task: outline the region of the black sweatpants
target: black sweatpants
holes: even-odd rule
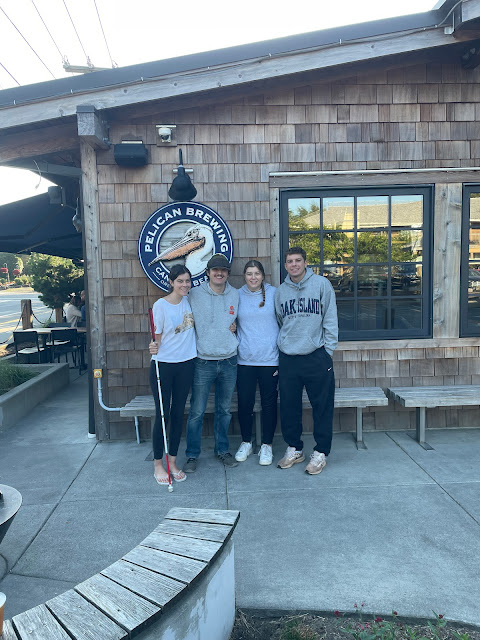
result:
[[[335,384],[332,358],[322,346],[310,354],[304,355],[288,355],[280,352],[279,369],[280,408],[282,434],[287,444],[299,451],[303,449],[302,434],[302,394],[305,387],[313,412],[315,450],[326,454],[330,454],[332,436]]]
[[[278,366],[259,366],[237,365],[238,416],[243,442],[251,442],[252,436],[253,412],[257,382],[259,386],[262,411],[262,443],[271,445],[277,424]]]
[[[192,384],[195,359],[192,359],[184,362],[174,363],[159,362],[159,369],[165,425],[170,421],[170,430],[168,440],[169,455],[173,456],[177,455],[182,429],[186,400]],[[162,459],[164,450],[163,434],[155,363],[152,359],[150,369],[150,383],[156,407],[156,418],[152,434],[153,451],[155,460]]]

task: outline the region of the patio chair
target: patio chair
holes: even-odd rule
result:
[[[35,361],[39,363],[44,362],[48,362],[49,358],[49,346],[39,346],[39,338],[36,331],[13,332],[15,352],[15,360],[17,364],[21,359],[28,364]]]
[[[50,345],[52,352],[52,361],[57,357],[57,362],[60,362],[60,357],[65,354],[65,360],[68,364],[68,354],[71,353],[74,367],[77,367],[77,356],[79,352],[80,346],[79,344],[77,330],[73,328],[67,329],[52,329]]]

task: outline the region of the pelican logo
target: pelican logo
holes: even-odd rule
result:
[[[148,278],[163,291],[169,291],[168,277],[172,266],[179,263],[185,264],[192,274],[192,286],[196,286],[207,280],[205,272],[207,262],[213,254],[222,252],[231,263],[233,257],[233,241],[228,227],[223,219],[212,209],[203,204],[194,202],[175,202],[166,205],[155,211],[144,224],[139,237],[138,253],[141,265]]]

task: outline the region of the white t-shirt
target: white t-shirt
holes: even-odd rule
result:
[[[195,358],[197,354],[196,345],[193,314],[190,305],[186,296],[176,305],[169,302],[164,299],[160,299],[155,302],[153,306],[153,317],[156,334],[161,334],[161,339],[159,349],[157,355],[152,355],[152,359],[155,359],[161,362],[183,362]]]

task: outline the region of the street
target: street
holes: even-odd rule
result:
[[[21,313],[21,299],[32,299],[32,307],[34,315],[33,322],[34,327],[46,322],[52,314],[52,310],[46,307],[38,298],[39,294],[35,292],[30,288],[16,288],[14,289],[0,290],[0,344],[6,341],[13,342],[12,332],[17,326],[19,322]],[[21,321],[19,326],[21,329]]]

